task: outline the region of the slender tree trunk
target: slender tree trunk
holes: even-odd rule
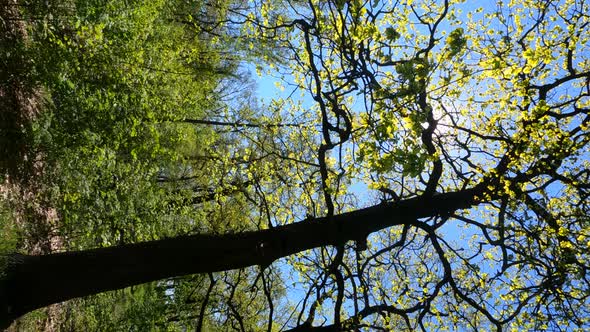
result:
[[[362,241],[368,234],[394,225],[411,224],[419,227],[423,224],[418,219],[470,207],[475,203],[475,196],[481,192],[482,185],[470,189],[428,197],[419,197],[393,203],[385,203],[327,218],[308,219],[300,222],[266,230],[222,235],[194,235],[140,243],[88,250],[36,256],[14,255],[6,271],[7,276],[0,283],[0,327],[6,327],[15,319],[28,312],[54,303],[169,277],[229,270],[256,265],[267,266],[277,259],[317,247],[342,244],[349,240]]]

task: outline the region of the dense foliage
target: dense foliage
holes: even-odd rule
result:
[[[42,110],[35,120],[21,130],[27,141],[28,158],[37,163],[31,172],[5,170],[35,184],[33,189],[18,191],[25,202],[11,201],[23,215],[24,222],[13,225],[6,207],[4,253],[14,247],[41,252],[70,250],[106,246],[198,232],[222,232],[252,228],[243,211],[250,209],[244,197],[232,195],[246,187],[247,179],[236,171],[241,166],[231,164],[232,155],[244,150],[230,125],[217,125],[222,129],[207,126],[209,120],[229,123],[257,115],[257,102],[250,95],[248,79],[238,65],[252,55],[231,39],[230,32],[216,25],[228,12],[222,3],[154,1],[38,2],[19,3],[19,15],[7,19],[23,19],[28,24],[19,51],[26,60],[28,75],[22,84],[25,88],[36,89]],[[220,301],[204,299],[224,291],[225,282],[220,281],[208,291],[194,286],[205,284],[209,277],[173,280],[70,303],[63,311],[63,330],[101,330],[106,329],[141,330],[155,326],[172,330],[188,324],[215,326],[215,321],[228,322],[230,317],[195,319],[194,307],[208,301],[220,312],[227,310]],[[227,299],[245,315],[257,306],[245,307],[241,295]],[[252,272],[242,271],[237,278],[253,281]],[[213,277],[232,283],[234,273]],[[12,60],[11,50],[5,50],[7,68]],[[193,21],[190,13],[204,21]],[[231,102],[238,97],[241,103]]]
[[[585,1],[498,1],[492,4],[463,1],[159,1],[33,2],[23,4],[20,11],[29,31],[19,50],[31,70],[26,83],[41,92],[43,111],[23,132],[43,167],[35,192],[40,203],[57,211],[52,232],[64,244],[58,250],[77,250],[193,234],[224,234],[266,230],[303,222],[328,222],[368,206],[394,210],[385,220],[364,220],[374,232],[340,244],[327,239],[323,246],[285,257],[269,265],[164,280],[69,303],[61,327],[134,330],[233,329],[246,331],[320,328],[394,330],[584,330],[590,328],[590,231],[588,198],[590,194],[590,7]],[[262,76],[261,83],[275,80],[278,90],[257,95],[249,69]],[[12,240],[19,227],[24,238],[32,236],[23,225],[12,226],[2,218],[3,232]],[[399,209],[418,199],[431,214],[427,216]],[[428,209],[448,200],[447,208]]]

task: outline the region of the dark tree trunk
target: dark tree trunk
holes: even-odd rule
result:
[[[386,203],[326,218],[307,219],[301,222],[266,230],[224,235],[198,235],[96,249],[38,256],[14,255],[6,271],[7,277],[0,283],[0,327],[7,327],[13,320],[30,311],[54,303],[169,277],[236,269],[256,265],[267,266],[275,260],[302,251],[323,246],[342,244],[350,240],[361,240],[369,234],[387,227],[404,224],[420,225],[419,218],[443,214],[471,206],[475,201],[475,195],[479,193],[481,185],[472,189],[429,197],[420,197],[393,203]]]

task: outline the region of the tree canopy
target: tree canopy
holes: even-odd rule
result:
[[[133,330],[322,330],[585,330],[590,328],[590,148],[590,5],[581,0],[543,1],[317,1],[135,1],[18,2],[18,11],[6,11],[26,24],[27,32],[6,41],[1,60],[10,80],[0,87],[0,96],[6,100],[8,90],[28,91],[39,100],[39,114],[26,122],[5,115],[2,129],[13,123],[25,155],[19,163],[33,163],[34,181],[25,181],[10,163],[2,163],[8,184],[19,188],[2,215],[2,225],[8,245],[5,272],[0,309],[19,308],[19,315],[49,303],[148,282],[139,286],[67,302],[74,314],[62,315],[62,328],[113,326]],[[56,239],[61,244],[33,254],[32,244],[39,237]],[[65,269],[42,281],[36,273],[54,265]],[[39,302],[11,299],[27,289]],[[277,91],[257,91],[255,86],[273,80]],[[47,222],[38,216],[50,208],[56,216]],[[92,281],[94,286],[77,286],[75,279]],[[112,317],[105,313],[110,306],[121,309]],[[27,70],[10,69],[15,62]]]

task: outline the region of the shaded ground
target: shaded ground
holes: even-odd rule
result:
[[[17,245],[18,249],[29,254],[41,254],[60,250],[62,243],[55,233],[57,218],[56,212],[38,199],[37,193],[41,190],[35,180],[43,171],[43,164],[41,160],[41,154],[34,150],[31,141],[30,125],[39,113],[43,102],[41,90],[31,76],[32,66],[26,52],[27,35],[26,26],[19,12],[20,3],[16,0],[0,0],[0,202],[5,205],[9,205],[14,214],[14,225],[20,234]],[[32,328],[39,331],[54,331],[57,323],[53,317],[59,317],[62,310],[62,305],[52,305],[33,317],[26,318],[28,328],[24,328],[25,324],[22,319],[15,322],[7,331],[24,331]]]
[[[30,147],[26,139],[28,124],[38,113],[40,101],[40,93],[31,80],[31,64],[24,51],[27,38],[26,27],[18,12],[18,3],[14,0],[0,0],[0,118],[0,168],[11,178],[19,182],[27,182],[35,162],[32,157]]]

